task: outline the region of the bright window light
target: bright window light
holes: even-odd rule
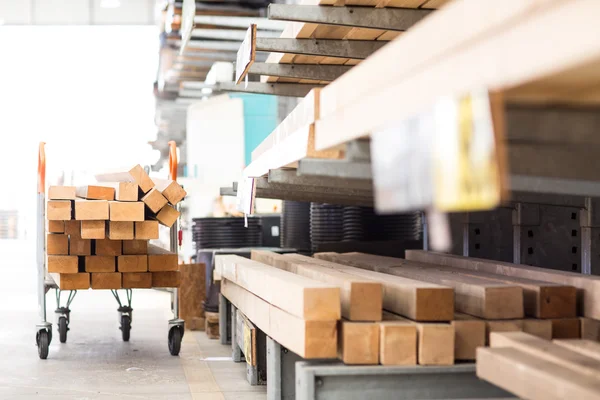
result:
[[[101,8],[118,8],[122,5],[121,4],[120,0],[101,0],[100,5]]]

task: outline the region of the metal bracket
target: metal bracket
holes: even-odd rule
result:
[[[337,65],[321,65],[299,64],[287,64],[265,63],[258,63],[253,63],[248,72],[249,74],[306,79],[310,79],[320,81],[333,81],[346,72],[351,68],[351,66]]]
[[[416,23],[428,15],[432,11],[423,9],[393,8],[355,7],[328,7],[287,4],[277,4],[271,3],[268,9],[268,18],[276,20],[295,21],[309,23],[320,23],[330,25],[335,25],[398,31],[406,31]]]
[[[249,82],[243,85],[237,85],[232,82],[230,83],[220,83],[214,86],[217,91],[236,92],[243,92],[265,94],[294,97],[305,97],[314,87],[324,87],[324,85],[301,84],[289,83],[271,83]]]
[[[315,39],[260,38],[259,36],[256,40],[256,51],[307,55],[359,59],[364,59],[388,43],[383,41],[353,40]]]

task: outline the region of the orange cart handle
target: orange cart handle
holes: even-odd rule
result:
[[[168,144],[170,149],[169,150],[169,167],[170,179],[176,181],[177,179],[178,164],[177,151],[176,142],[174,141],[169,141]]]
[[[46,169],[45,142],[40,142],[39,146],[38,159],[38,193],[40,194],[45,193],[45,185]]]

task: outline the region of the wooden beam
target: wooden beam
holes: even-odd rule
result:
[[[135,239],[142,240],[146,240],[157,239],[159,238],[159,234],[158,221],[139,221],[135,223]]]
[[[509,347],[514,348],[537,357],[573,370],[581,374],[595,378],[600,378],[600,361],[569,350],[564,347],[528,334],[521,332],[507,332],[505,333],[492,333],[490,339],[490,347],[495,348]]]
[[[117,272],[148,272],[148,256],[144,255],[121,255],[117,257]]]
[[[304,257],[303,260],[330,268],[362,278],[381,283],[383,287],[383,309],[408,317],[417,321],[448,321],[453,319],[454,311],[454,290],[449,287],[381,273],[374,272],[339,264],[316,258]]]
[[[148,254],[148,240],[123,240],[123,255],[143,255]],[[150,265],[150,259],[149,262]]]
[[[584,339],[596,341],[600,341],[600,321],[588,318],[583,317],[579,318],[580,322],[581,339]]]
[[[498,332],[524,332],[546,340],[551,340],[552,336],[552,320],[528,319],[496,320],[485,320],[472,316],[460,313],[455,313],[455,319],[462,321],[474,321],[483,322],[485,326],[485,343],[489,344],[490,337],[491,333]]]
[[[382,314],[382,287],[381,283],[365,280],[361,280],[352,275],[314,264],[308,264],[304,261],[295,259],[291,256],[284,256],[277,253],[261,250],[251,250],[251,259],[312,279],[339,287],[342,311],[342,316],[351,321],[380,321]]]
[[[95,200],[115,200],[115,188],[104,186],[88,185],[86,186],[79,186],[76,191],[77,197],[86,199]]]
[[[144,221],[144,202],[125,202],[111,201],[107,203],[110,207],[110,221],[128,221],[132,222],[137,221]]]
[[[470,361],[475,360],[477,347],[484,346],[486,345],[486,323],[482,320],[468,318],[464,318],[462,314],[457,313],[455,316],[455,320],[451,321],[451,325],[454,327],[455,335],[455,347],[454,351],[456,360]]]
[[[75,207],[75,220],[105,220],[109,219],[109,202],[105,200],[92,200],[78,199],[74,201]]]
[[[304,358],[309,359],[331,359],[337,357],[337,330],[336,321],[308,321],[297,317],[271,305],[266,301],[224,278],[221,285],[221,293],[240,310],[256,325],[264,332],[286,348]]]
[[[167,199],[154,187],[143,196],[141,200],[152,213],[158,213],[167,203]]]
[[[67,200],[47,200],[46,218],[49,220],[70,220],[71,218],[72,211],[71,201]]]
[[[89,289],[90,285],[90,273],[53,273],[52,276],[54,280],[61,290],[85,290]]]
[[[72,255],[83,256],[87,256],[92,255],[92,240],[88,239],[83,239],[74,237],[70,237],[69,242],[69,254]]]
[[[139,187],[137,183],[133,182],[100,182],[98,186],[105,186],[114,189],[114,198],[109,200],[126,201],[139,201]]]
[[[95,255],[104,256],[117,256],[122,255],[122,241],[116,240],[103,239],[101,240],[95,240]]]
[[[175,181],[171,180],[158,179],[154,179],[156,185],[156,189],[160,191],[170,204],[174,206],[184,199],[187,194],[183,187]]]
[[[160,211],[154,218],[161,224],[167,227],[171,227],[177,220],[180,214],[175,208],[167,204]]]
[[[443,261],[439,263],[432,259],[428,259],[428,261],[414,260],[438,265],[443,269],[461,274],[470,275],[505,283],[520,286],[523,290],[524,309],[525,315],[536,318],[568,318],[576,316],[576,312],[577,292],[575,287],[558,283],[547,282],[519,277],[502,275],[476,269],[464,268],[453,265],[446,265]],[[413,252],[409,251],[406,259],[411,259]]]
[[[379,348],[380,328],[378,323],[370,322],[360,322],[340,321],[338,333],[339,339],[338,356],[345,364],[372,365],[379,364]]]
[[[91,287],[93,289],[122,289],[122,274],[117,272],[113,272],[105,273],[102,272],[98,273],[90,273]]]
[[[138,164],[129,171],[122,172],[108,173],[95,175],[98,182],[130,182],[138,184],[139,187],[143,193],[147,193],[151,189],[154,187],[154,183],[142,167]]]
[[[577,339],[581,338],[580,326],[580,322],[578,318],[566,318],[562,319],[551,319],[552,327],[552,339]]]
[[[85,256],[85,272],[94,273],[105,273],[116,272],[116,258],[113,256]]]
[[[187,322],[199,318],[204,318],[204,308],[203,303],[206,298],[206,271],[205,264],[199,263],[197,264],[184,264],[180,265],[181,283],[178,293],[179,299],[179,317]]]
[[[559,340],[553,340],[554,344],[561,346],[570,350],[584,355],[594,359],[600,362],[600,343],[595,341],[587,340],[565,339]]]
[[[405,256],[409,259],[446,265],[454,266],[462,268],[515,277],[530,279],[536,279],[544,281],[573,286],[578,289],[578,310],[585,316],[591,318],[600,319],[600,277],[579,274],[523,265],[518,265],[510,263],[488,260],[415,250],[408,250]]]
[[[122,284],[123,288],[152,288],[152,274],[148,272],[132,272],[130,273],[122,273]]]
[[[71,220],[67,221],[64,221],[65,228],[64,231],[65,234],[70,236],[71,238],[75,237],[76,238],[81,238],[81,221]]]
[[[62,234],[46,234],[46,251],[47,255],[69,255],[69,236]]]
[[[177,271],[179,267],[178,262],[178,255],[167,250],[154,245],[148,245],[148,271],[152,272],[163,271]]]
[[[156,272],[152,272],[152,287],[158,288],[161,287],[165,287],[172,288],[179,287],[181,282],[180,275],[179,271],[158,271]]]
[[[477,349],[477,357],[476,372],[478,377],[512,393],[520,398],[525,398],[533,400],[589,399],[597,399],[600,388],[598,380],[575,372],[570,369],[558,364],[550,362],[513,348],[482,348]]]
[[[417,365],[417,328],[415,324],[401,321],[386,321],[380,323],[380,347],[379,360],[382,365]]]
[[[321,253],[314,256],[335,262],[369,270],[442,285],[453,287],[455,292],[455,307],[457,311],[489,319],[511,319],[523,317],[523,305],[522,288],[515,286],[496,282],[471,276],[462,276],[449,272],[421,268],[417,263],[395,258],[371,255],[362,253],[348,253],[344,254],[332,253]]]
[[[223,278],[227,279],[271,304],[293,315],[307,320],[322,321],[335,321],[341,318],[340,292],[339,288],[323,283],[238,256],[231,264],[225,264],[221,272]]]
[[[108,239],[113,240],[130,240],[134,239],[134,227],[133,222],[125,221],[108,221],[107,226],[107,231]]]
[[[47,196],[48,200],[75,200],[76,196],[76,188],[73,186],[49,186],[48,190],[48,194]]]
[[[48,233],[64,233],[65,225],[64,221],[56,220],[48,220],[47,223],[47,228],[46,228]]]
[[[106,235],[106,222],[102,220],[85,220],[81,222],[81,239],[104,239]]]
[[[78,256],[51,255],[47,255],[47,269],[49,273],[73,274],[78,272]]]

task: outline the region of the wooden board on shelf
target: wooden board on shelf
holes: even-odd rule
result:
[[[379,350],[380,328],[379,323],[373,322],[352,322],[343,320],[339,322],[338,337],[338,356],[345,364],[366,365],[374,365],[379,364]]]
[[[380,323],[380,347],[379,360],[382,365],[417,365],[417,328],[415,324],[401,321],[385,321]]]
[[[49,273],[74,274],[78,272],[78,256],[51,255],[47,255],[47,269]]]
[[[486,345],[486,322],[482,320],[468,318],[464,318],[459,313],[451,323],[455,331],[455,359],[457,360],[470,361],[475,360],[477,347],[484,346]]]
[[[91,273],[90,275],[91,289],[122,289],[122,274],[117,272],[100,272],[98,273]]]
[[[70,237],[69,242],[69,254],[79,256],[87,256],[92,255],[92,240],[88,239],[83,239],[74,237]]]
[[[69,236],[62,234],[50,234],[50,233],[46,235],[46,251],[47,255],[69,255]]]
[[[85,272],[92,273],[105,273],[116,272],[116,258],[113,256],[85,256]]]
[[[581,338],[580,326],[580,322],[578,318],[565,318],[561,319],[551,319],[552,329],[552,339],[577,339]]]
[[[76,220],[109,220],[109,205],[108,201],[104,200],[92,200],[78,199],[74,201],[74,208],[75,210],[74,214]]]
[[[100,182],[132,182],[137,184],[143,193],[147,193],[153,186],[154,188],[154,183],[142,167],[139,164],[134,167],[128,171],[100,174],[96,175],[96,179]]]
[[[105,218],[111,221],[127,221],[131,222],[140,221],[144,221],[144,202],[127,202],[111,201],[107,203],[110,207],[110,218]]]
[[[56,220],[48,220],[47,222],[47,226],[46,228],[48,233],[64,233],[65,228],[65,224],[64,221]]]
[[[100,239],[102,240],[95,240],[95,255],[102,256],[117,256],[122,255],[122,241],[118,240]]]
[[[246,35],[237,53],[236,60],[236,83],[239,84],[243,81],[247,74],[249,69],[255,60],[256,52],[256,48],[255,44],[257,31],[257,24],[251,24],[246,33]]]
[[[102,220],[85,220],[81,222],[81,233],[80,235],[82,239],[104,239],[106,235],[106,221]]]
[[[49,186],[48,191],[48,197],[47,195],[48,200],[75,200],[76,196],[76,188],[73,186]]]
[[[113,240],[134,240],[134,222],[126,221],[107,221],[107,225],[106,228],[108,239]]]
[[[143,255],[148,254],[148,245],[149,245],[147,240],[123,240],[123,255]]]
[[[176,271],[179,269],[178,258],[177,254],[174,253],[167,250],[154,245],[148,245],[148,271],[152,272],[159,271]]]
[[[126,201],[139,201],[139,186],[134,182],[100,182],[97,186],[103,186],[115,189],[114,190],[114,198],[109,200]]]
[[[161,287],[179,287],[181,280],[179,271],[158,271],[156,272],[151,272],[152,276],[152,287],[158,288]]]
[[[139,221],[135,223],[135,229],[134,236],[135,234],[135,239],[140,240],[144,240],[159,239],[159,232],[158,221]]]
[[[580,319],[580,327],[581,339],[585,339],[600,342],[600,321],[588,318],[582,317],[578,319]]]
[[[594,359],[600,361],[600,343],[594,341],[588,340],[566,339],[561,339],[559,340],[553,340],[553,344],[554,343],[570,350],[584,355]]]
[[[152,288],[152,274],[148,272],[130,272],[122,274],[122,284],[123,288]]]
[[[63,221],[71,219],[72,211],[72,206],[70,200],[47,200],[46,218],[49,220],[54,220]]]
[[[77,197],[86,199],[95,200],[114,200],[115,196],[115,189],[107,186],[88,185],[86,186],[79,186],[76,191]]]
[[[89,289],[90,285],[90,273],[51,273],[52,277],[61,290],[84,290]]]
[[[121,255],[117,257],[117,272],[148,272],[148,256],[144,255]]]
[[[81,221],[71,220],[67,221],[64,221],[64,233],[72,238],[74,237],[77,238],[81,238]]]

